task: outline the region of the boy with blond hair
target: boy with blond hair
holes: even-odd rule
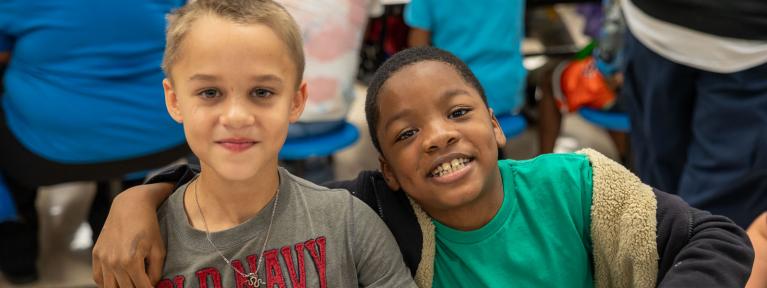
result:
[[[197,0],[173,13],[168,30],[163,66],[167,77],[163,82],[167,108],[172,118],[183,125],[187,141],[201,162],[201,171],[198,177],[177,189],[158,211],[161,233],[167,246],[166,260],[157,287],[287,287],[405,287],[414,285],[397,250],[396,242],[381,220],[363,203],[342,190],[330,190],[301,179],[278,167],[278,153],[285,140],[289,123],[298,120],[306,101],[307,87],[302,81],[304,61],[301,39],[294,21],[281,5],[269,0]],[[148,280],[112,275],[105,269],[106,275],[100,285],[126,287],[153,285]]]

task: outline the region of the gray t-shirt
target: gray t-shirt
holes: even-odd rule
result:
[[[345,190],[324,188],[297,177],[280,168],[280,191],[271,231],[258,275],[270,287],[416,287],[403,261],[397,245],[391,233],[382,221],[369,207]],[[178,188],[162,206],[158,212],[161,231],[167,246],[167,254],[162,279],[156,287],[180,288],[185,287],[249,287],[246,279],[237,273],[224,261],[207,240],[204,231],[197,230],[190,225],[185,212],[183,201],[187,185]],[[211,239],[224,255],[231,260],[233,265],[246,274],[255,270],[274,205],[274,199],[257,216],[235,227],[211,234]]]

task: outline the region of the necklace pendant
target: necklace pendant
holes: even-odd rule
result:
[[[254,273],[250,273],[246,276],[248,276],[248,282],[250,286],[256,288],[261,286],[262,285],[266,285],[266,282],[263,280],[258,278],[258,276]]]

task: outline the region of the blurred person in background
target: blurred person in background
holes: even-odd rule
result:
[[[517,114],[524,103],[526,72],[522,61],[521,44],[524,37],[524,14],[525,0],[490,0],[473,3],[455,0],[413,0],[406,6],[404,15],[405,21],[411,28],[409,42],[411,47],[431,45],[451,52],[466,63],[479,80],[486,93],[490,107],[496,115]]]
[[[310,89],[307,103],[299,121],[289,126],[288,139],[308,137],[324,134],[343,127],[351,104],[355,97],[354,86],[359,63],[362,38],[369,16],[381,15],[384,9],[378,0],[323,0],[319,1],[289,0],[278,0],[296,20],[300,27],[304,43],[304,50],[306,58],[306,65],[304,76]],[[334,180],[333,170],[327,158],[312,158],[301,161],[289,161],[282,164],[307,179],[316,182],[322,182]]]
[[[35,204],[38,187],[73,181],[98,181],[122,178],[125,174],[159,167],[188,154],[181,126],[174,122],[165,111],[160,64],[164,47],[165,15],[183,3],[177,0],[117,1],[80,0],[74,1],[31,1],[9,0],[0,2],[0,66],[6,66],[3,78],[2,108],[0,112],[0,170],[14,199],[18,213],[16,220],[0,222],[0,270],[11,283],[33,282],[38,278],[36,263],[38,256],[38,219]],[[108,211],[111,197],[103,188],[96,196],[90,217],[95,239]]]
[[[729,217],[742,227],[746,227],[760,213],[767,210],[767,201],[762,201],[759,191],[748,189],[735,189],[754,171],[767,168],[767,47],[767,2],[760,0],[722,1],[711,0],[620,0],[628,29],[625,45],[625,63],[623,95],[631,121],[631,148],[634,153],[637,172],[643,181],[662,190],[678,194],[692,206]]]

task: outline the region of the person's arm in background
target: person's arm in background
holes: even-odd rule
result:
[[[92,258],[92,277],[99,287],[116,287],[118,278],[120,283],[132,283],[138,287],[153,287],[156,282],[160,280],[166,251],[160,231],[156,211],[174,190],[174,186],[185,183],[193,179],[199,169],[187,165],[179,165],[166,170],[148,180],[146,184],[133,187],[121,193],[115,198],[101,233],[93,249]]]
[[[430,36],[431,36],[429,31],[417,28],[411,28],[408,37],[408,43],[409,47],[413,47],[430,46]]]
[[[408,37],[408,46],[413,47],[428,46],[432,44],[431,37],[431,31],[433,30],[432,9],[436,8],[431,0],[412,0],[406,5],[403,15],[404,20],[407,25],[411,27]]]
[[[764,213],[757,218],[750,226],[747,231],[747,233],[750,238],[756,255],[753,263],[751,275],[746,285],[746,288],[758,288],[767,287],[767,213]]]
[[[619,1],[615,0],[608,0],[603,2],[604,20],[597,42],[597,46],[593,54],[597,68],[602,73],[610,88],[616,91],[623,85],[623,76],[619,68],[623,66],[623,40],[625,37],[626,26]]]

